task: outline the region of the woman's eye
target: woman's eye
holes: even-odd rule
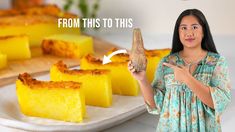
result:
[[[196,26],[191,27],[194,29],[198,29],[198,27]]]
[[[181,27],[181,30],[186,30],[188,28],[184,27]]]

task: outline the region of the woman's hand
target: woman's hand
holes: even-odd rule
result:
[[[184,66],[177,66],[167,63],[163,63],[163,65],[167,66],[173,69],[174,70],[175,80],[185,83],[197,96],[203,103],[207,105],[213,109],[214,109],[214,105],[213,100],[211,96],[210,90],[208,86],[206,86],[202,83],[196,79],[191,75],[188,68]]]
[[[190,71],[189,73],[189,68],[188,68],[184,66],[179,66],[173,65],[169,63],[163,63],[163,65],[173,69],[174,71],[175,80],[180,82],[183,83],[187,84],[190,76],[191,76]]]
[[[128,63],[128,69],[131,73],[134,78],[139,81],[146,81],[147,80],[146,75],[146,71],[144,71],[136,72],[130,60]]]

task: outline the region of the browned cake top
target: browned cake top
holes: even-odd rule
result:
[[[160,51],[164,52],[169,51],[171,51],[171,48],[165,48],[163,49],[154,49],[154,50],[159,52]]]
[[[166,48],[164,49],[157,49],[149,50],[145,49],[145,53],[146,57],[154,57],[159,56],[160,57],[161,56],[161,52],[164,52],[172,50],[170,48]],[[129,58],[129,54],[125,54],[121,53],[121,54],[114,55],[116,56],[125,58]],[[119,49],[116,48],[113,48],[107,53],[109,54]]]
[[[85,56],[85,58],[89,63],[97,65],[103,65],[102,62],[102,60],[94,57],[91,55],[89,54]],[[104,65],[105,66],[114,66],[123,65],[127,65],[128,62],[112,62]]]
[[[154,57],[159,56],[160,58],[161,54],[161,52],[160,54],[161,50],[145,50],[146,57]]]
[[[89,62],[102,65],[102,60],[99,59],[92,56],[92,55],[89,54],[85,56],[85,59]]]
[[[162,53],[172,50],[169,48],[165,48],[163,49],[155,49],[149,50],[145,49],[145,53],[147,57],[157,57],[155,56],[163,57],[161,55]]]
[[[24,85],[28,85],[29,87],[33,89],[36,88],[63,88],[61,89],[71,88],[76,89],[81,87],[81,83],[69,81],[54,82],[52,81],[39,81],[35,79],[34,79],[27,73],[22,73],[24,74],[19,74],[18,78]]]
[[[61,11],[56,5],[50,4],[52,5],[42,5],[30,7],[22,9],[13,9],[15,8],[6,10],[0,10],[0,16],[11,16],[16,15],[31,14],[35,14],[33,15],[40,14],[47,14],[56,15],[60,13]]]
[[[46,5],[42,5],[36,6],[20,9],[14,9],[4,10],[0,10],[0,16],[7,16],[24,15],[43,15],[60,16],[62,12],[63,13],[61,9],[57,6],[54,4],[50,4]],[[69,13],[64,13],[63,17],[64,16],[67,17],[65,16],[75,17],[76,15]]]
[[[43,15],[19,15],[12,17],[13,16],[8,16],[0,17],[0,26],[8,25],[11,26],[16,26],[21,25],[25,26],[30,25],[41,23],[56,23],[57,21],[57,17],[53,16]]]
[[[108,74],[110,71],[111,70],[99,69],[83,70],[81,69],[78,70],[78,69],[69,70],[66,64],[65,64],[61,61],[59,61],[59,62],[54,65],[59,69],[57,70],[59,70],[64,73],[73,74],[79,74],[83,75],[86,74],[99,75]]]
[[[121,53],[114,56],[122,57],[129,58],[129,54]],[[112,54],[111,53],[116,51],[119,50],[119,49],[115,47],[116,48],[112,48],[108,53],[108,54]]]
[[[16,9],[4,10],[0,10],[0,26],[5,25],[27,25],[39,23],[56,23],[58,17],[69,18],[77,18],[78,16],[71,13],[65,12],[64,12],[55,5],[40,5],[42,6],[38,6],[22,9]]]
[[[18,35],[12,36],[14,35],[10,36],[12,35],[8,36],[0,36],[0,41],[3,40],[4,40],[17,37],[19,38],[20,37],[27,37],[27,35],[25,35],[21,34],[23,35]],[[3,44],[4,44],[4,43],[3,42]]]

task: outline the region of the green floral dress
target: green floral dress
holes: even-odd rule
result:
[[[152,86],[154,90],[154,99],[156,104],[156,108],[151,109],[148,104],[146,106],[149,113],[154,114],[160,114],[160,117],[157,128],[157,131],[163,132],[168,131],[178,131],[182,132],[186,131],[191,132],[191,131],[200,132],[198,131],[205,132],[216,132],[221,131],[220,118],[222,113],[231,100],[231,95],[230,91],[231,87],[228,72],[228,67],[225,58],[216,53],[208,52],[206,57],[200,61],[196,69],[193,74],[194,78],[195,78],[210,88],[210,90],[214,105],[214,110],[206,105],[183,83],[174,80],[174,73],[172,69],[161,64],[165,62],[177,65],[183,65],[184,61],[180,58],[179,53],[175,53],[167,56],[163,58],[159,64]]]

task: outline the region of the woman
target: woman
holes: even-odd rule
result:
[[[151,85],[147,80],[145,71],[143,71],[136,73],[130,61],[127,68],[138,81],[140,85],[148,111],[153,114],[160,114],[160,118],[158,124],[157,131],[214,131],[216,132],[221,131],[220,118],[222,113],[230,101],[231,101],[230,84],[228,73],[228,67],[225,58],[218,54],[211,35],[208,23],[202,12],[196,9],[189,9],[181,13],[176,22],[173,37],[172,49],[170,55],[163,58],[159,64],[154,80]]]

